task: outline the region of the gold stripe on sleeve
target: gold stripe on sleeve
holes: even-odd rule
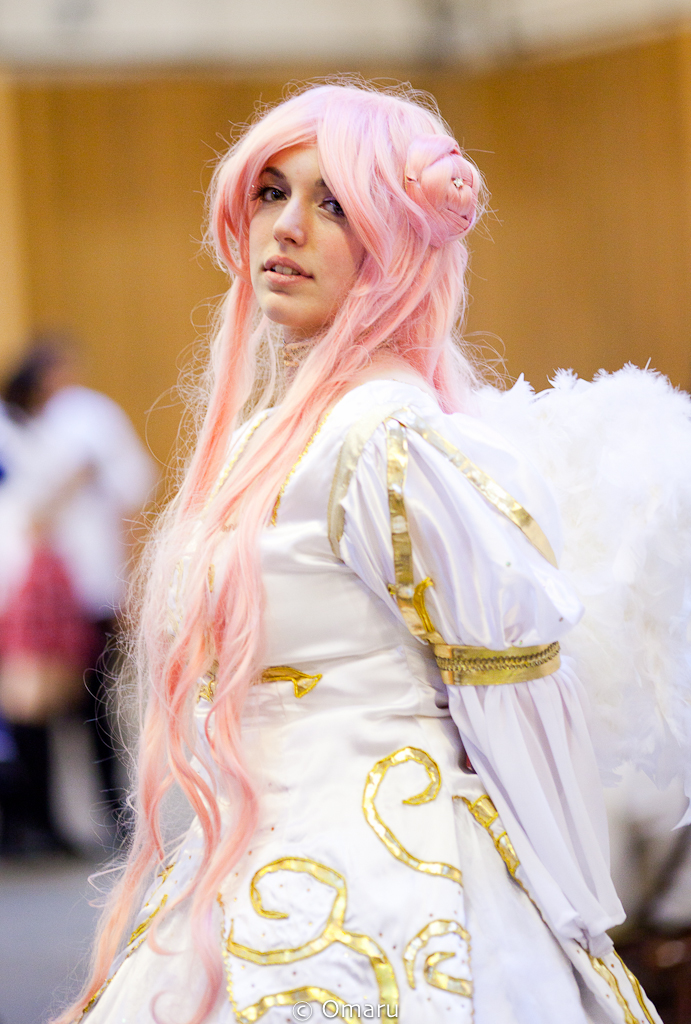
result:
[[[557,567],[557,562],[552,548],[542,529],[528,512],[506,490],[466,456],[455,446],[433,428],[423,419],[407,408],[400,417],[400,421],[414,431],[449,459],[479,493],[500,512],[514,523],[524,534],[531,543],[553,566]]]
[[[343,504],[363,450],[374,433],[385,420],[395,414],[404,411],[400,405],[389,404],[374,409],[354,423],[349,430],[341,448],[333,481],[328,506],[328,529],[330,544],[335,555],[340,559],[339,545],[343,534],[345,519]]]

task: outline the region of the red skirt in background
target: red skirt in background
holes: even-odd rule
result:
[[[0,619],[0,655],[23,653],[31,653],[61,662],[77,671],[84,671],[91,663],[97,638],[93,624],[86,618],[75,596],[70,579],[62,561],[46,544],[35,549],[26,577]]]
[[[100,637],[93,623],[86,618],[77,600],[67,571],[61,559],[45,544],[35,549],[27,574],[0,617],[0,710],[11,722],[43,722],[80,703],[84,697],[83,672],[92,665],[100,649]]]

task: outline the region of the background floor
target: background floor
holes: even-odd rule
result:
[[[37,1024],[48,1020],[52,1011],[80,988],[86,968],[85,958],[97,913],[87,897],[88,877],[97,865],[87,862],[52,859],[21,866],[3,863],[0,873],[0,1024]]]

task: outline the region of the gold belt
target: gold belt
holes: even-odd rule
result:
[[[550,675],[560,667],[560,649],[558,641],[549,644],[530,647],[512,647],[499,651],[477,647],[434,644],[434,653],[444,683],[448,685],[467,686],[480,686],[519,683]]]

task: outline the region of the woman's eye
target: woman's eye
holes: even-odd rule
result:
[[[331,197],[324,200],[322,204],[329,212],[338,217],[345,217],[344,211],[339,202],[335,198]]]
[[[254,198],[263,202],[275,202],[280,201],[285,198],[285,193],[280,189],[274,186],[270,186],[259,186],[256,191]]]

